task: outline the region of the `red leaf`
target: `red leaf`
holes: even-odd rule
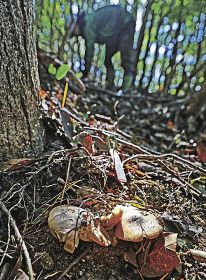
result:
[[[203,143],[199,143],[197,146],[197,154],[200,161],[204,163],[206,162],[206,149],[204,144]]]
[[[169,121],[168,119],[167,124],[168,129],[172,129],[171,130],[175,128],[175,127],[174,123],[170,120]]]
[[[143,276],[148,277],[155,277],[163,275],[170,272],[171,271],[179,265],[180,261],[180,260],[176,252],[166,248],[165,245],[165,239],[164,234],[160,234],[155,241],[154,241],[152,250],[148,255],[146,259],[146,263],[144,264],[145,259],[144,252],[138,255],[138,261],[140,268],[140,272]]]
[[[91,154],[94,154],[94,143],[91,135],[86,135],[83,140],[82,144],[85,149]]]

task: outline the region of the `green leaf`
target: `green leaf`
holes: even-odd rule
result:
[[[56,67],[52,64],[50,64],[48,70],[48,72],[52,75],[56,75],[57,70]]]
[[[60,66],[57,71],[56,75],[56,79],[59,80],[63,79],[67,74],[70,69],[70,66],[68,64],[64,64]]]
[[[81,77],[82,79],[82,73],[80,72],[76,73],[75,72],[75,76],[80,79]]]

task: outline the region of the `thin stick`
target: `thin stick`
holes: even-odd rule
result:
[[[184,165],[184,164],[201,172],[206,175],[206,170],[198,166],[193,163],[174,154],[170,154],[154,155],[147,155],[149,154],[143,155],[138,155],[138,154],[128,158],[121,162],[124,165],[130,161],[137,159],[156,160],[163,164],[162,160],[166,160],[170,157],[172,158],[181,164]],[[184,187],[184,185],[189,187],[194,193],[202,198],[206,199],[206,196],[190,184],[186,182],[177,176],[172,170],[167,167],[167,169]],[[166,167],[165,164],[164,166]]]
[[[26,246],[24,241],[17,227],[16,223],[14,219],[11,215],[11,214],[7,209],[3,202],[0,199],[0,206],[3,212],[7,215],[9,220],[10,220],[11,226],[13,227],[15,234],[16,237],[19,243],[21,244],[26,261],[29,275],[30,275],[30,280],[35,280],[34,273],[32,266],[31,260],[29,254],[29,253]]]
[[[160,160],[169,158],[170,157],[179,162],[186,165],[199,171],[205,175],[206,175],[206,170],[187,160],[178,156],[179,155],[168,153],[169,154],[154,155],[146,153],[148,154],[144,155],[137,155],[139,154],[130,157],[123,161],[123,165],[124,164],[135,159],[148,159],[146,160],[160,159]]]
[[[65,191],[68,183],[69,175],[70,170],[71,162],[72,157],[70,155],[67,169],[66,179],[62,193],[61,198],[61,204],[62,202],[62,201],[64,197]]]
[[[116,137],[116,141],[121,144],[134,150],[135,151],[146,154],[151,155],[152,155],[151,153],[144,149],[139,146],[127,141],[121,139],[116,136],[120,136],[117,134],[109,131],[98,129],[100,128],[88,127],[84,127],[84,130],[94,131],[95,132],[103,134],[101,135],[109,136],[114,135]]]
[[[81,259],[81,258],[85,256],[88,251],[88,249],[87,249],[83,251],[82,251],[80,255],[75,258],[69,265],[62,273],[57,280],[61,280],[72,268],[72,267],[78,263]]]

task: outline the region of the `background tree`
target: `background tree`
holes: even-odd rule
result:
[[[33,36],[32,24],[33,20],[33,5],[32,0],[14,0],[8,1],[0,0],[0,88],[0,149],[0,160],[17,157],[24,157],[30,155],[37,155],[42,149],[42,128],[39,122],[39,116],[37,108],[37,90],[39,86],[39,80],[37,68],[37,63],[35,43]]]
[[[135,84],[138,91],[143,91],[147,93],[158,92],[162,94],[184,95],[200,90],[204,81],[204,77],[206,54],[206,16],[205,12],[206,4],[205,0],[118,0],[103,1],[95,0],[86,0],[88,1],[74,0],[70,1],[64,0],[37,0],[36,11],[37,17],[36,23],[38,38],[38,46],[46,52],[54,55],[70,65],[78,73],[84,63],[84,40],[80,38],[78,39],[65,39],[66,30],[65,25],[65,19],[69,16],[83,11],[88,12],[109,4],[120,4],[133,14],[136,19],[136,29],[134,45],[137,51],[136,64],[137,62]],[[105,69],[103,64],[104,58],[104,47],[96,45],[95,48],[93,64],[91,70],[90,77],[104,84],[105,78]],[[120,65],[120,55],[118,52],[113,59],[116,71],[115,80],[117,86],[121,85],[123,74]]]

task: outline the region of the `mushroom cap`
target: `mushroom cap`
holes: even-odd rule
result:
[[[74,229],[76,229],[76,230],[80,227],[82,223],[87,221],[88,215],[92,215],[85,210],[81,208],[73,206],[67,205],[62,205],[54,208],[50,211],[48,219],[48,225],[50,230],[54,237],[58,238],[60,241],[65,242],[66,240],[66,234],[67,234]]]
[[[100,219],[101,223],[104,228],[109,229],[113,227],[119,223],[121,221],[123,213],[125,209],[125,206],[120,205],[116,205],[114,209],[112,210],[111,214],[105,216],[105,215],[100,217]]]
[[[65,242],[64,249],[72,254],[79,243],[79,239],[82,239],[84,241],[93,241],[103,246],[109,246],[111,243],[111,239],[109,235],[106,231],[102,226],[98,220],[95,221],[92,213],[88,212],[84,209],[72,206],[67,205],[59,206],[52,209],[49,214],[48,221],[49,228],[52,234],[62,242]]]
[[[152,214],[148,214],[135,208],[136,207],[128,206],[130,207],[125,207],[125,210],[122,216],[122,220],[120,222],[116,227],[115,232],[115,236],[120,239],[122,240],[136,242],[142,241],[144,237],[149,239],[153,239],[156,238],[163,229],[161,225],[159,223],[157,218]]]

